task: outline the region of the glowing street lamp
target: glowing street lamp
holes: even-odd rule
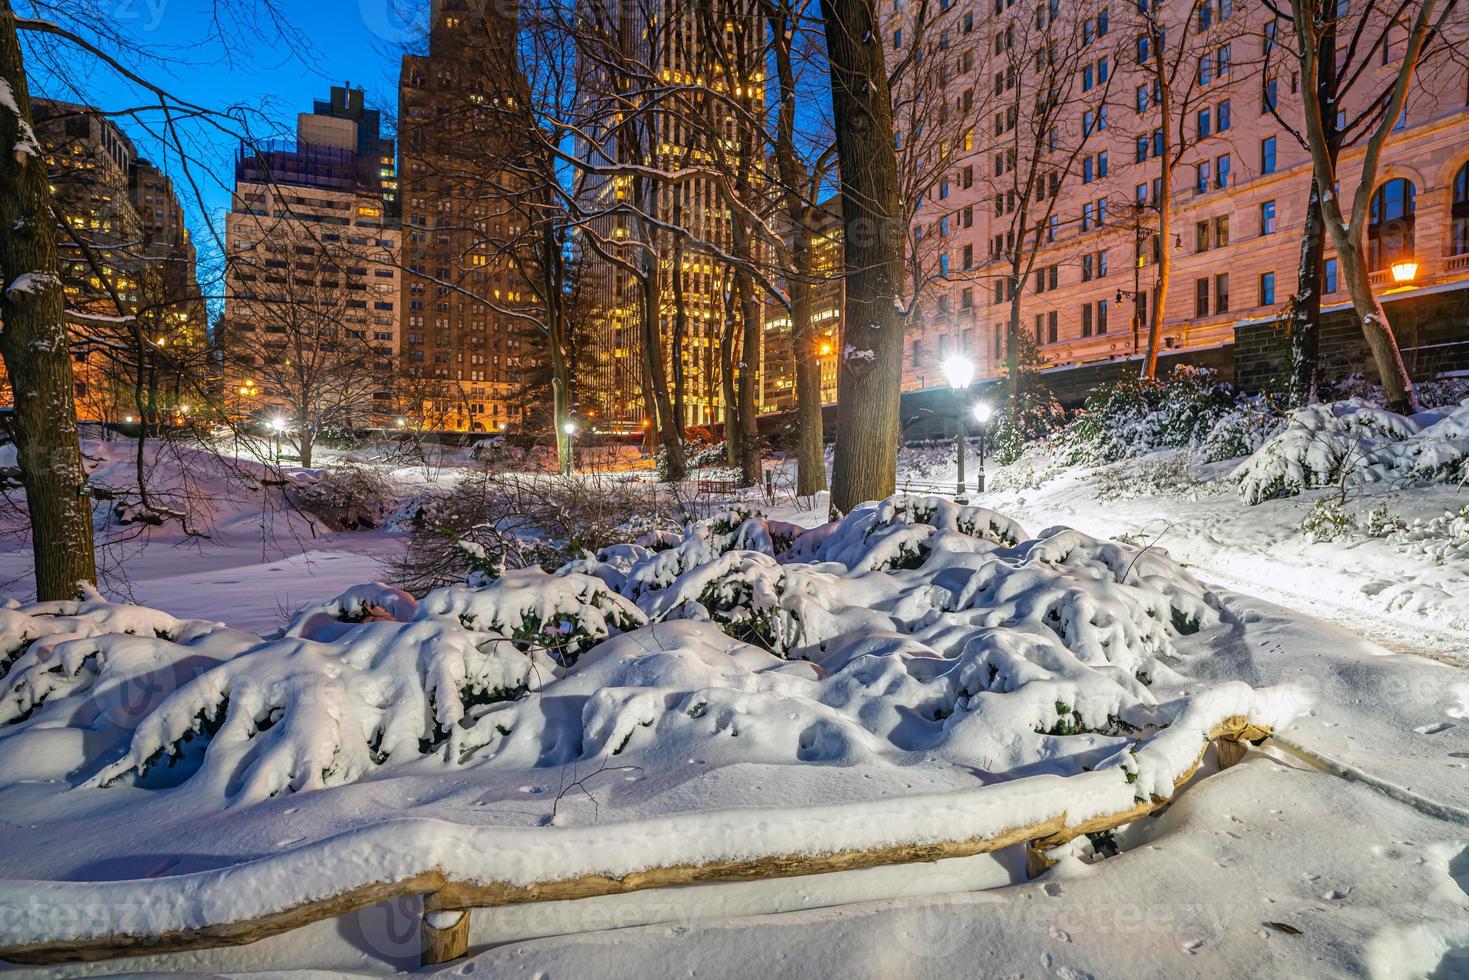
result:
[[[1418,263],[1412,257],[1404,257],[1392,263],[1390,267],[1392,276],[1395,282],[1399,284],[1409,283],[1415,279],[1418,271]]]
[[[975,369],[973,362],[966,357],[955,355],[946,359],[941,367],[958,402],[959,393],[969,387],[973,380]],[[965,452],[966,446],[965,413],[962,408],[956,413],[957,429],[956,441],[957,471],[956,502],[963,504],[968,502],[965,493]]]
[[[287,426],[284,417],[276,416],[269,421],[269,426],[273,434],[275,461],[279,466],[281,455],[281,435]]]
[[[568,441],[567,453],[568,473],[575,473],[574,438],[578,430],[578,425],[574,420],[568,419],[562,425],[562,430],[567,437]]]
[[[977,475],[976,487],[977,493],[983,493],[985,489],[985,462],[987,425],[993,414],[993,409],[988,403],[978,402],[973,407],[973,414],[979,425],[980,444],[979,471]]]

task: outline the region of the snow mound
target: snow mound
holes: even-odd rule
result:
[[[1387,448],[1419,433],[1420,425],[1412,419],[1372,405],[1358,398],[1345,401],[1307,406],[1292,413],[1284,430],[1270,439],[1233,472],[1241,499],[1249,505],[1275,498],[1295,495],[1309,489],[1333,485],[1344,479],[1350,479]]]
[[[140,723],[124,756],[102,769],[89,784],[105,787],[128,779],[146,787],[155,770],[171,769],[167,782],[198,778],[217,799],[250,803],[280,794],[350,783],[386,764],[420,757],[447,741],[451,752],[469,707],[519,695],[536,683],[535,660],[506,641],[476,637],[450,617],[426,617],[410,623],[364,621],[330,643],[288,636],[223,663],[177,689]]]
[[[475,769],[515,773],[616,758],[641,771],[674,772],[695,756],[713,765],[864,764],[901,771],[920,753],[996,782],[1043,771],[1069,775],[1106,765],[1127,769],[1134,744],[1169,730],[1209,688],[1180,683],[1187,638],[1221,624],[1218,600],[1163,552],[1096,540],[1075,530],[1053,527],[1034,539],[1001,514],[930,497],[894,497],[780,544],[784,529],[748,512],[691,524],[681,542],[660,552],[627,545],[549,574],[534,568],[512,572],[481,586],[438,588],[419,601],[374,582],[305,609],[278,640],[237,640],[223,660],[181,679],[87,771],[92,788],[126,783],[145,791],[181,786],[216,804],[239,804],[403,774]],[[128,670],[148,658],[177,657],[163,634],[180,629],[168,616],[93,603],[85,623],[99,637],[56,661]],[[4,609],[17,634],[39,631],[20,610]],[[1139,784],[1149,792],[1169,792],[1161,776]],[[116,630],[148,625],[136,643]],[[66,701],[74,688],[53,683],[54,698]]]

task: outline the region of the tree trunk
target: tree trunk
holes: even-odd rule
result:
[[[1313,177],[1304,224],[1298,272],[1297,292],[1290,310],[1290,337],[1291,369],[1288,395],[1290,407],[1301,407],[1316,400],[1319,381],[1319,328],[1322,300],[1325,230],[1318,182]]]
[[[811,325],[811,283],[812,267],[808,229],[802,228],[795,233],[799,242],[793,257],[797,277],[791,284],[791,333],[794,363],[797,428],[797,494],[804,496],[815,495],[827,488],[824,448],[823,413],[821,389],[820,364],[815,351]]]
[[[1012,411],[1018,411],[1021,381],[1019,367],[1020,300],[1021,288],[1019,243],[1012,252],[1011,266],[1008,281],[1011,292],[1006,331],[1006,349],[1005,354],[1009,401]],[[1024,228],[1023,217],[1019,227]]]
[[[652,409],[653,426],[665,452],[664,479],[672,483],[684,479],[686,472],[686,458],[684,448],[673,413],[666,376],[663,348],[659,331],[659,300],[658,259],[650,254],[644,261],[641,283],[643,291],[641,317],[642,340],[646,383],[651,399],[645,407]]]
[[[732,284],[728,288],[722,289],[723,309],[720,350],[720,379],[724,412],[723,421],[726,465],[731,468],[738,467],[740,458],[739,453],[741,433],[739,422],[739,404],[735,373],[737,332],[735,328],[735,311],[732,280],[725,279]],[[726,278],[733,273],[726,271]]]
[[[873,0],[821,0],[829,61],[844,224],[845,300],[839,392],[839,418],[831,502],[832,511],[847,513],[863,501],[885,498],[895,491],[904,323],[898,304],[903,271],[901,208],[888,77]]]
[[[1345,280],[1356,312],[1361,319],[1362,329],[1377,366],[1387,409],[1407,415],[1417,409],[1413,387],[1385,312],[1372,287],[1365,253],[1360,242],[1349,239],[1342,230],[1334,229],[1332,235],[1336,248],[1340,274]]]
[[[1174,156],[1171,84],[1165,69],[1164,54],[1157,30],[1150,33],[1154,56],[1154,71],[1158,86],[1160,117],[1160,135],[1163,151],[1161,158],[1160,189],[1156,203],[1158,211],[1158,255],[1156,284],[1150,310],[1148,344],[1140,369],[1140,376],[1144,378],[1156,377],[1166,306],[1171,280],[1172,258],[1172,197]]]
[[[760,483],[762,475],[760,444],[758,429],[756,386],[760,383],[761,329],[760,312],[749,273],[742,271],[736,277],[743,332],[739,398],[740,402],[740,486],[755,486]]]
[[[96,575],[90,506],[80,448],[73,388],[73,376],[47,174],[31,125],[30,103],[14,16],[9,0],[0,0],[0,81],[8,86],[16,111],[0,103],[0,147],[12,148],[0,154],[0,293],[0,317],[5,323],[0,345],[15,401],[13,434],[30,523],[37,599],[44,600],[74,598],[81,582],[95,583]]]
[[[825,466],[820,367],[815,350],[811,319],[811,298],[813,286],[811,208],[800,192],[811,181],[797,158],[794,137],[797,96],[792,55],[792,23],[795,18],[789,7],[766,1],[765,8],[770,27],[778,88],[778,110],[774,154],[782,186],[782,196],[791,236],[789,295],[791,303],[790,339],[795,380],[795,400],[797,435],[797,494],[808,497],[827,489]]]

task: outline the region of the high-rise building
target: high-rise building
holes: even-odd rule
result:
[[[168,412],[191,397],[182,375],[203,361],[207,323],[196,276],[196,262],[180,204],[169,177],[140,155],[134,143],[114,121],[93,107],[36,98],[32,110],[61,221],[57,237],[58,260],[72,328],[76,398],[80,417],[121,421],[139,411],[132,381],[138,370],[138,339],[147,345],[148,371],[159,389],[147,393],[143,411]]]
[[[398,191],[394,140],[383,137],[380,110],[366,108],[364,90],[349,85],[332,86],[328,100],[314,100],[313,112],[298,114],[298,136],[302,142],[351,150],[355,153],[363,184],[380,186],[386,214],[397,216]]]
[[[843,306],[841,216],[840,198],[834,198],[821,204],[815,211],[814,233],[811,244],[812,276],[810,287],[810,345],[820,371],[821,397],[823,405],[836,400],[838,357],[841,342]],[[765,310],[763,376],[765,407],[773,412],[794,409],[796,386],[791,313],[783,304],[769,299]],[[789,281],[780,284],[789,292]]]
[[[758,43],[740,44],[734,35],[761,19],[720,4],[726,37],[716,46],[701,36],[702,21],[694,9],[658,2],[613,5],[587,0],[588,13],[605,37],[628,39],[626,50],[610,49],[603,65],[587,65],[583,108],[588,128],[577,153],[595,164],[620,163],[667,173],[695,165],[723,170],[729,182],[738,166],[751,166],[758,184],[758,170],[748,158],[761,152],[760,142],[744,143],[739,118],[725,100],[740,99],[763,106],[765,87]],[[698,177],[656,181],[649,201],[631,201],[638,183],[626,175],[586,181],[585,209],[604,214],[587,229],[633,260],[638,252],[625,244],[648,237],[659,258],[656,320],[669,386],[680,389],[684,425],[711,425],[725,421],[724,366],[754,360],[757,378],[764,349],[727,357],[721,339],[733,334],[736,351],[741,344],[733,265],[719,256],[733,254],[732,211],[713,178]],[[602,415],[611,425],[635,426],[651,414],[644,403],[646,362],[643,339],[645,295],[640,277],[584,248],[591,311],[588,322],[593,381]],[[717,93],[719,98],[690,97],[669,110],[622,112],[619,61],[653,71],[663,83]],[[753,234],[749,262],[763,264],[766,246]],[[766,387],[756,383],[757,410],[764,407]],[[683,236],[661,232],[659,222],[684,230]],[[763,312],[766,303],[755,285],[756,304]]]
[[[1300,81],[1289,59],[1280,59],[1271,14],[1261,5],[1209,0],[1199,6],[1160,6],[1169,42],[1197,45],[1184,76],[1190,109],[1171,196],[1173,233],[1165,243],[1156,236],[1162,146],[1156,90],[1139,60],[1143,33],[1135,4],[1101,3],[1062,11],[1081,40],[1074,58],[1038,72],[1076,72],[1073,109],[1053,158],[1057,171],[1067,163],[1069,138],[1091,127],[1084,151],[1060,186],[1052,221],[1026,230],[1042,242],[1033,270],[1021,286],[1021,324],[1051,368],[1133,358],[1146,347],[1148,319],[1156,294],[1159,249],[1171,251],[1172,272],[1163,320],[1163,350],[1194,351],[1230,345],[1240,321],[1276,317],[1293,295],[1312,173],[1308,153],[1279,120],[1301,118]],[[1016,120],[997,107],[993,125],[981,125],[960,141],[948,178],[927,193],[914,231],[941,254],[945,274],[924,289],[929,301],[909,323],[904,371],[905,390],[944,386],[940,362],[950,350],[972,355],[982,379],[1003,373],[1009,304],[1007,280],[1013,203],[1003,194]],[[1416,78],[1401,118],[1383,147],[1367,235],[1376,287],[1407,293],[1388,269],[1395,257],[1410,256],[1417,262],[1411,288],[1469,288],[1469,113],[1464,62],[1447,56]],[[952,4],[932,54],[941,59],[954,40],[977,31],[1000,54],[1048,8],[970,0]],[[1014,77],[981,59],[952,65],[946,107],[1011,91]],[[1401,63],[1403,32],[1395,25],[1373,51],[1354,87],[1352,113],[1390,85]],[[885,17],[891,58],[904,56],[915,35],[914,11],[901,4]],[[1350,303],[1328,238],[1322,301],[1328,308]],[[1359,179],[1363,147],[1360,139],[1341,152],[1339,186],[1347,194]],[[1413,357],[1414,335],[1399,331],[1406,357]]]
[[[225,307],[219,333],[226,366],[224,381],[227,405],[243,415],[274,406],[341,426],[380,423],[395,410],[393,382],[398,319],[400,233],[395,219],[386,211],[378,166],[380,140],[359,141],[355,120],[313,113],[300,116],[295,143],[241,148],[236,158],[234,195],[226,223]]]
[[[516,64],[514,24],[501,18],[494,7],[462,0],[436,0],[432,8],[426,53],[403,56],[399,82],[399,182],[403,232],[400,357],[402,372],[418,386],[414,411],[426,414],[435,428],[496,432],[519,427],[527,418],[538,357],[534,323],[539,321],[538,304],[512,254],[525,247],[527,201],[520,162],[528,146],[519,130],[517,104],[526,97]]]

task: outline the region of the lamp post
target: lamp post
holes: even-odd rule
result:
[[[285,428],[285,419],[279,416],[271,418],[270,427],[273,434],[273,441],[275,462],[279,465],[281,456],[281,434]]]
[[[965,492],[965,414],[960,396],[961,392],[969,387],[974,377],[974,365],[971,360],[959,354],[946,359],[943,364],[943,370],[960,409],[956,413],[957,428],[956,443],[957,464],[956,503],[967,503]]]
[[[568,462],[570,472],[575,473],[574,442],[574,438],[578,427],[575,421],[568,420],[563,423],[562,430],[568,437]]]
[[[979,425],[979,468],[976,481],[976,491],[981,494],[985,492],[985,462],[987,426],[993,411],[990,405],[984,402],[974,404],[973,413]]]

